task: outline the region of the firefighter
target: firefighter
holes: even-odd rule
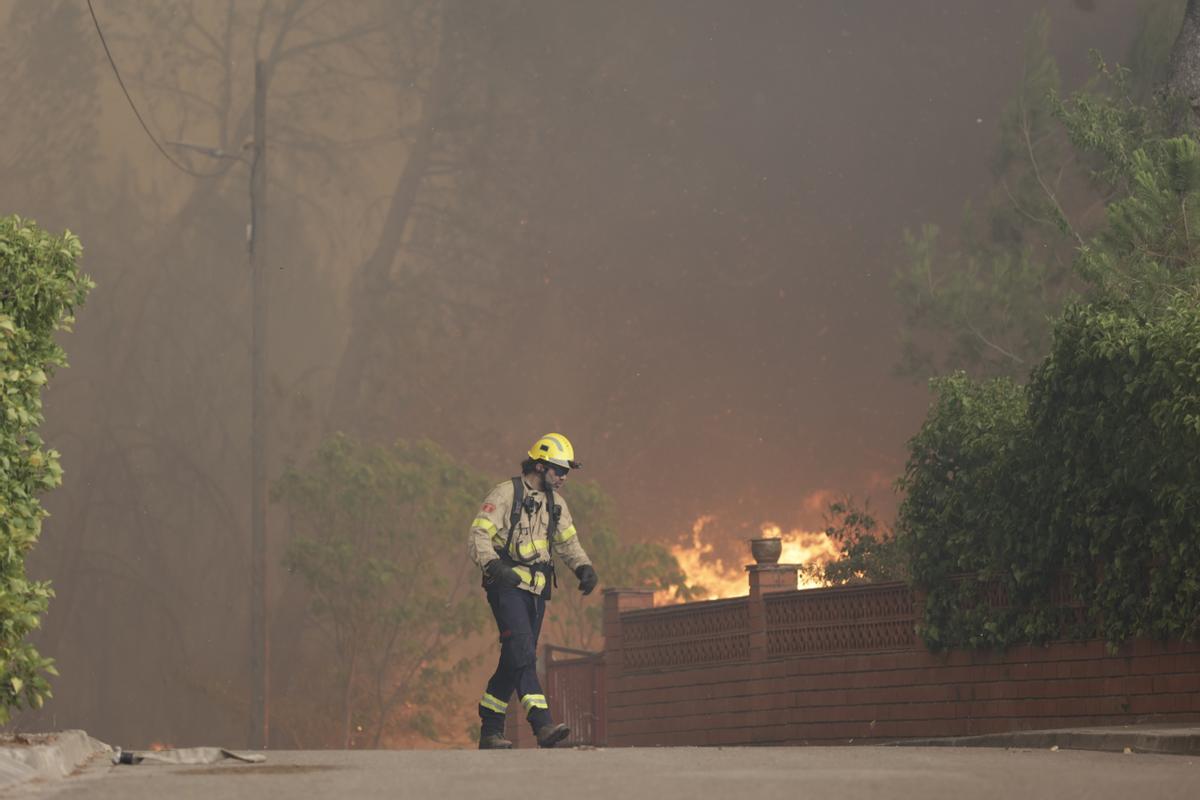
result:
[[[522,475],[497,485],[485,498],[471,526],[469,556],[483,572],[483,586],[498,627],[501,648],[498,666],[488,683],[478,708],[481,720],[480,749],[511,749],[512,743],[503,737],[506,709],[514,690],[541,748],[553,747],[570,734],[567,725],[554,723],[536,673],[536,649],[546,603],[556,583],[552,556],[558,555],[579,581],[578,589],[585,595],[592,593],[599,579],[578,537],[566,502],[557,494],[572,469],[579,469],[570,441],[559,433],[548,433],[533,444],[521,466]]]

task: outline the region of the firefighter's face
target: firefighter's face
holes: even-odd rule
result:
[[[565,483],[570,469],[551,464],[545,464],[542,474],[545,485],[557,492]]]

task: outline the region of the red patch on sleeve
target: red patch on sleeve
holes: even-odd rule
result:
[[[497,509],[493,504],[489,503],[485,503],[481,506],[481,510],[485,513],[489,513],[493,512]]]

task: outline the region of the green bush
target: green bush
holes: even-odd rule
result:
[[[1200,310],[1194,297],[1180,292],[1151,318],[1127,303],[1075,304],[1056,323],[1052,353],[1034,373],[1028,391],[1006,380],[975,382],[961,374],[933,381],[937,398],[924,425],[911,441],[898,528],[910,541],[912,582],[926,597],[921,632],[930,647],[1002,647],[1018,641],[1040,641],[1059,636],[1101,636],[1114,645],[1133,637],[1194,638],[1200,631],[1200,352]],[[1078,616],[1061,601],[1072,594],[1083,610]]]
[[[1003,380],[977,384],[961,374],[933,382],[937,398],[920,432],[911,440],[897,532],[911,539],[911,580],[927,596],[921,630],[929,646],[999,646],[1060,636],[1102,636],[1112,645],[1133,637],[1194,638],[1200,631],[1200,282],[1200,255],[1191,237],[1200,229],[1200,147],[1193,137],[1172,135],[1170,103],[1163,99],[1144,107],[1134,98],[1128,71],[1099,63],[1102,92],[1085,91],[1053,104],[1074,148],[1108,198],[1104,226],[1088,239],[1080,238],[1073,266],[1086,294],[1053,319],[1051,353],[1030,373],[1027,389]]]
[[[827,508],[825,533],[836,545],[839,551],[836,559],[825,563],[802,567],[802,575],[833,586],[908,580],[910,556],[908,539],[880,526],[867,501],[860,504],[853,497],[845,496],[830,503]]]
[[[1043,453],[1040,481],[1054,489],[1053,501],[1040,509],[1047,527],[1060,532],[1066,544],[1062,565],[1089,609],[1094,627],[1112,643],[1132,637],[1195,638],[1200,624],[1200,311],[1194,298],[1181,293],[1150,319],[1125,307],[1080,305],[1069,308],[1058,324],[1052,354],[1035,374],[1030,389],[1030,413],[1034,435]]]
[[[294,533],[285,551],[284,566],[302,577],[311,594],[311,623],[329,639],[313,663],[292,665],[320,677],[316,687],[304,685],[300,696],[280,700],[285,714],[298,710],[330,720],[328,745],[380,747],[384,736],[414,730],[434,740],[444,733],[445,715],[461,695],[457,684],[475,664],[475,658],[456,644],[486,628],[489,618],[479,587],[479,571],[467,566],[464,550],[471,515],[490,487],[488,480],[429,441],[400,441],[385,447],[336,433],[325,440],[307,464],[289,467],[273,486],[273,498],[285,504]]]
[[[1040,494],[1035,448],[1030,433],[1025,389],[1006,378],[977,382],[960,373],[930,382],[937,398],[924,424],[909,444],[910,455],[899,487],[906,493],[898,521],[898,533],[908,542],[911,580],[925,597],[921,633],[929,647],[1002,647],[1014,641],[1044,638],[1058,628],[1057,612],[1046,602],[1056,582],[1062,546],[1040,529],[1036,512]],[[995,604],[997,591],[1007,602]]]
[[[0,218],[0,722],[21,706],[40,707],[51,694],[46,674],[56,674],[51,659],[41,657],[25,639],[38,625],[52,595],[49,583],[27,580],[23,561],[39,536],[45,513],[37,496],[62,482],[58,453],[46,447],[36,431],[43,419],[41,393],[55,367],[66,365],[65,354],[54,338],[56,330],[69,330],[74,308],[83,303],[93,283],[76,268],[82,249],[78,239],[69,232],[57,237],[40,230],[33,222],[14,216]]]

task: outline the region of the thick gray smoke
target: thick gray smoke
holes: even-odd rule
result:
[[[1022,32],[1041,2],[659,2],[655,3],[191,2],[94,3],[118,66],[151,132],[185,172],[157,152],[122,95],[82,1],[12,0],[0,5],[0,60],[6,121],[0,133],[0,209],[80,234],[97,288],[65,343],[73,366],[55,377],[47,402],[47,439],[64,453],[65,486],[46,501],[53,512],[32,568],[59,591],[39,645],[63,670],[52,705],[22,726],[80,726],[115,744],[244,740],[248,538],[250,282],[245,248],[256,57],[268,61],[269,471],[272,477],[334,429],[377,439],[428,437],[500,479],[513,472],[524,448],[547,429],[569,434],[587,470],[615,498],[624,537],[672,542],[701,514],[715,514],[730,543],[765,521],[814,528],[821,517],[810,496],[845,490],[891,511],[890,485],[927,402],[925,389],[893,376],[898,315],[889,286],[902,230],[931,220],[952,228],[966,199],[984,187],[997,114],[1020,77]],[[1135,3],[1055,4],[1053,47],[1070,87],[1088,74],[1087,48],[1122,56],[1133,30]],[[271,508],[272,603],[293,597],[277,562],[289,521]],[[296,624],[281,604],[278,625]]]

